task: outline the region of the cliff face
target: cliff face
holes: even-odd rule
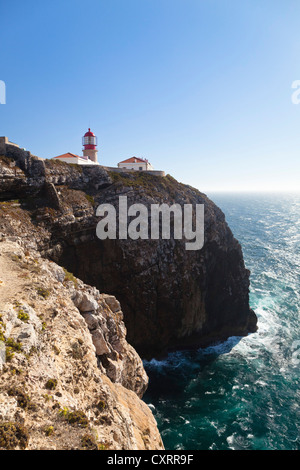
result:
[[[112,296],[101,294],[94,288],[85,284],[54,263],[44,259],[22,239],[0,234],[0,449],[58,450],[63,449],[113,450],[164,449],[153,415],[147,405],[139,398],[144,392],[148,382],[141,360],[135,351],[126,341],[126,329],[122,319],[123,315],[118,301]]]
[[[162,353],[169,349],[203,345],[235,335],[245,335],[256,330],[256,316],[249,306],[249,271],[245,268],[241,248],[228,226],[223,213],[205,195],[190,187],[179,183],[169,176],[165,178],[142,174],[121,175],[107,172],[101,168],[79,168],[51,161],[22,164],[14,159],[0,163],[0,198],[5,200],[13,194],[18,201],[0,204],[0,230],[11,235],[21,235],[45,256],[63,266],[87,283],[97,287],[100,291],[116,296],[121,303],[130,344],[144,357],[148,358]],[[98,220],[95,216],[95,208],[102,203],[109,203],[117,207],[119,195],[127,195],[129,205],[140,202],[148,207],[153,203],[205,204],[205,243],[203,249],[198,251],[186,251],[183,240],[110,240],[100,241],[96,236],[96,227]]]

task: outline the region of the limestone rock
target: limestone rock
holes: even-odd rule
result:
[[[93,343],[96,349],[96,354],[100,356],[107,354],[109,354],[111,352],[106,341],[105,340],[103,335],[100,329],[97,329],[93,331],[92,334]]]
[[[114,313],[97,290],[75,278],[71,281],[66,281],[59,268],[54,263],[44,259],[34,250],[25,246],[23,239],[7,240],[1,236],[0,249],[0,336],[5,349],[2,362],[0,392],[0,423],[9,422],[12,426],[21,425],[29,438],[27,445],[28,450],[47,450],[84,449],[87,435],[93,437],[95,448],[117,450],[163,449],[163,444],[150,408],[139,398],[147,385],[148,379],[142,366],[142,361],[126,340],[121,313]],[[91,313],[81,313],[74,303],[80,298],[79,304],[95,308]],[[122,355],[115,348],[116,344]]]
[[[83,313],[88,312],[95,311],[98,309],[98,305],[97,300],[87,293],[84,293],[80,292],[75,296],[74,301],[75,304],[82,314]]]
[[[111,310],[113,313],[121,311],[121,308],[120,303],[115,297],[110,295],[104,294],[103,297],[104,300]]]
[[[86,313],[82,313],[83,316],[85,320],[90,331],[95,330],[99,325],[99,318],[93,313],[95,312],[88,312]]]
[[[21,343],[23,351],[28,354],[33,348],[37,347],[38,341],[38,333],[42,328],[42,323],[36,314],[34,310],[25,303],[21,303],[17,302],[14,306],[8,304],[0,309],[0,313],[2,320],[6,326],[4,336],[5,334],[6,339],[11,338],[15,341]]]

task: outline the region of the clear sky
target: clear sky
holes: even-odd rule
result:
[[[1,60],[0,77],[6,84],[6,105],[0,105],[0,133],[40,157],[49,158],[67,152],[82,154],[81,137],[90,126],[98,137],[100,163],[115,167],[119,161],[132,156],[147,157],[156,169],[164,170],[180,181],[194,186],[205,192],[220,190],[292,190],[300,188],[300,106],[292,103],[292,83],[300,78],[300,0],[42,0],[0,0],[0,56]]]

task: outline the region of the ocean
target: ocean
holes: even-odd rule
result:
[[[144,365],[150,379],[149,387],[144,399],[154,413],[166,450],[300,450],[300,390],[299,385],[300,373],[300,328],[299,323],[300,299],[300,194],[207,194],[223,210],[231,230],[242,246],[246,266],[251,272],[250,304],[258,316],[258,332],[243,338],[231,337],[224,343],[195,351],[183,351],[172,353],[162,360],[145,361]]]

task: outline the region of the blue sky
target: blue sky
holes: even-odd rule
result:
[[[300,106],[292,103],[292,82],[300,79],[300,2],[296,0],[62,0],[0,0],[0,54],[1,60],[0,77],[6,84],[6,105],[0,105],[0,133],[40,157],[49,158],[69,151],[81,155],[81,138],[89,126],[97,134],[99,143],[99,161],[105,165],[114,166],[120,161],[133,155],[148,158],[156,169],[163,169],[180,181],[192,185],[205,192],[220,190],[294,190],[300,187]]]

